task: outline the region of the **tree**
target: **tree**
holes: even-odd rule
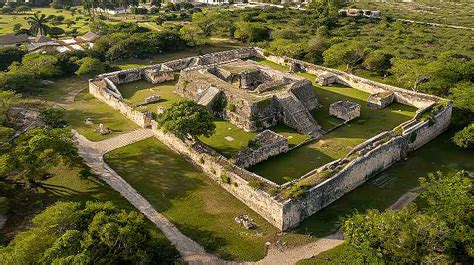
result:
[[[79,65],[78,71],[74,72],[78,75],[94,75],[102,73],[105,71],[105,65],[99,60],[95,58],[89,57],[85,57],[75,62]]]
[[[473,149],[474,147],[474,123],[471,123],[462,130],[456,133],[453,139],[454,143],[458,146],[462,148],[466,148]]]
[[[48,28],[47,24],[49,20],[48,19],[45,14],[37,13],[34,14],[34,15],[27,18],[28,23],[30,26],[30,31],[32,35],[39,35],[43,36],[47,34],[46,33]]]
[[[72,134],[68,128],[59,128],[49,129],[37,128],[29,131],[22,135],[18,138],[14,147],[9,153],[10,157],[15,163],[16,168],[21,170],[23,177],[31,183],[36,183],[36,181],[42,179],[48,175],[48,170],[53,167],[61,163],[71,167],[79,165],[82,161],[78,155]]]
[[[369,53],[367,57],[365,58],[363,63],[363,67],[370,71],[375,72],[379,74],[383,74],[386,73],[391,66],[391,59],[393,56],[388,53],[385,52],[380,50],[376,50]]]
[[[17,6],[19,7],[15,7],[17,8],[15,9],[17,13],[21,13],[23,14],[27,12],[33,10],[30,7],[26,6]]]
[[[174,104],[162,113],[158,115],[157,120],[159,127],[166,132],[171,132],[183,140],[186,137],[194,137],[202,135],[208,137],[214,133],[215,129],[215,125],[213,122],[213,117],[206,108],[192,101],[181,101]]]
[[[206,12],[197,12],[192,15],[192,24],[199,28],[205,37],[209,37],[214,30],[216,30],[219,25],[224,22],[223,18],[218,12],[214,11],[210,11]]]
[[[7,264],[173,264],[175,251],[171,248],[149,228],[142,215],[134,211],[128,212],[117,208],[110,202],[86,202],[84,206],[78,202],[57,202],[33,218],[31,228],[18,234],[8,246],[0,250],[0,258]]]
[[[202,44],[205,42],[203,38],[199,36],[202,34],[197,26],[196,26],[192,24],[190,25],[186,25],[181,28],[180,31],[181,36],[186,40],[194,45],[198,44]]]
[[[431,79],[429,72],[430,72],[427,66],[428,62],[423,59],[403,59],[395,58],[393,61],[393,65],[390,70],[390,71],[399,81],[403,86],[408,88],[412,88],[412,90],[417,91],[420,84],[427,82]]]
[[[56,38],[65,33],[64,29],[63,29],[60,27],[49,27],[47,31],[48,35],[54,38]]]
[[[267,40],[270,38],[270,29],[258,23],[247,22],[243,21],[239,21],[234,24],[236,28],[234,35],[235,38],[238,39],[243,42],[257,42]]]
[[[446,175],[439,173],[429,174],[427,178],[420,178],[420,184],[424,190],[421,195],[426,201],[428,205],[424,211],[417,211],[415,205],[411,204],[399,211],[387,210],[382,213],[376,210],[370,210],[365,214],[355,213],[343,222],[344,236],[348,245],[367,259],[374,257],[381,257],[386,263],[447,263],[468,261],[472,248],[474,207],[474,201],[472,183],[470,179],[465,176],[463,172]]]
[[[350,42],[348,43],[340,43],[333,45],[323,53],[324,63],[329,66],[346,65],[346,71],[358,64],[361,63],[366,53],[365,47],[362,43],[356,42]]]
[[[0,124],[4,124],[8,119],[8,111],[13,105],[17,103],[21,95],[17,94],[13,91],[3,90],[5,91],[0,91]]]
[[[64,118],[64,111],[60,109],[56,108],[47,108],[49,109],[44,109],[40,111],[40,117],[48,128],[62,128],[66,126],[67,124],[66,120]]]

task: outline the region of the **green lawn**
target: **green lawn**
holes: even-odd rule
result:
[[[451,139],[454,133],[450,131],[445,133],[415,152],[409,154],[408,159],[404,161],[400,161],[387,170],[376,176],[358,188],[342,197],[338,200],[314,215],[303,221],[297,229],[297,232],[306,234],[308,233],[321,238],[338,230],[338,221],[346,216],[356,210],[363,212],[368,209],[377,209],[382,210],[387,208],[396,201],[405,193],[412,188],[418,186],[418,178],[425,176],[429,173],[437,171],[446,172],[455,172],[461,170],[474,171],[474,152],[470,152],[463,150],[452,144]]]
[[[145,197],[154,207],[171,221],[178,226],[181,231],[203,245],[209,251],[214,252],[227,259],[244,260],[258,260],[264,256],[264,243],[276,233],[276,229],[239,201],[195,168],[181,156],[172,151],[153,137],[116,150],[106,154],[105,158],[108,164]],[[240,214],[249,214],[261,228],[257,232],[244,229],[234,222],[234,218]]]
[[[382,110],[373,109],[367,106],[366,100],[370,94],[355,89],[338,85],[326,87],[319,86],[315,82],[315,76],[307,73],[301,73],[300,75],[312,81],[315,93],[318,100],[322,107],[313,111],[313,115],[316,121],[326,130],[328,130],[343,122],[342,120],[329,116],[329,105],[339,100],[349,100],[361,104],[361,116],[345,125],[325,135],[318,141],[306,145],[287,153],[272,158],[266,161],[251,167],[250,170],[279,184],[281,184],[299,177],[313,169],[317,168],[333,160],[344,157],[353,147],[376,135],[381,132],[392,129],[414,116],[416,109],[412,107],[396,103]],[[265,60],[259,62],[279,70],[284,70],[287,68]]]
[[[221,120],[219,121],[215,121],[216,129],[215,133],[210,137],[200,137],[199,139],[211,147],[218,152],[227,157],[230,158],[237,154],[243,148],[247,147],[249,141],[253,139],[259,132],[248,132],[234,125],[228,121]],[[307,140],[309,136],[297,133],[295,130],[284,125],[278,125],[270,128],[269,129],[288,138],[288,143],[291,145],[295,145]]]
[[[40,12],[46,16],[53,15],[60,16],[64,16],[65,20],[71,20],[76,23],[68,28],[66,24],[54,25],[56,27],[61,27],[67,32],[75,28],[76,28],[79,34],[85,33],[89,31],[89,23],[88,18],[80,14],[76,14],[73,16],[70,11],[60,9],[46,8],[33,8],[32,11],[25,14],[0,14],[0,34],[4,34],[13,33],[13,27],[16,23],[21,24],[22,28],[26,28],[29,29],[30,27],[27,22],[27,18],[33,15],[34,12]]]
[[[141,80],[124,84],[119,85],[118,87],[125,101],[132,106],[144,103],[146,98],[150,96],[157,95],[161,97],[160,101],[155,103],[149,104],[143,106],[137,107],[138,110],[145,111],[149,111],[156,112],[158,106],[167,108],[172,104],[184,99],[178,95],[174,93],[174,86],[179,78],[177,76],[175,81],[171,81],[160,84],[153,84],[149,83],[145,80]]]
[[[78,95],[73,103],[65,105],[66,111],[66,119],[71,126],[88,139],[92,141],[101,141],[138,128],[138,126],[123,115],[119,111],[115,110],[109,106],[95,98],[86,91],[83,91]],[[107,128],[111,129],[111,133],[106,135],[101,135],[95,132],[101,122]],[[94,124],[88,126],[85,122],[85,118],[91,118]]]

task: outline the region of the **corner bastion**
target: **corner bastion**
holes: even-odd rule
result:
[[[379,83],[344,72],[286,57],[276,56],[258,48],[245,48],[235,50],[185,58],[151,66],[102,74],[89,81],[89,92],[97,98],[123,114],[142,127],[151,128],[156,138],[173,150],[185,156],[218,184],[279,229],[286,230],[296,226],[302,221],[368,180],[371,176],[386,169],[441,134],[449,126],[452,112],[452,102],[441,98]],[[252,69],[238,70],[221,66],[226,63],[257,57],[283,65],[292,67],[294,71],[305,71],[316,76],[329,74],[336,80],[330,80],[371,94],[390,95],[392,101],[418,108],[415,117],[393,129],[379,134],[353,148],[346,157],[338,159],[311,171],[299,178],[281,185],[248,171],[242,166],[237,165],[208,146],[198,141],[194,142],[183,141],[172,134],[161,131],[149,114],[136,111],[124,101],[116,85],[142,79],[153,82],[171,78],[170,72],[181,71],[179,83],[190,82],[186,87],[189,91],[181,91],[196,101],[199,93],[209,93],[209,97],[218,94],[225,95],[229,101],[238,103],[240,93],[244,90],[257,96],[262,96],[265,103],[272,107],[260,112],[253,110],[259,101],[244,100],[248,95],[239,100],[245,102],[238,106],[247,109],[231,118],[232,114],[227,113],[229,120],[252,126],[248,119],[251,113],[261,113],[262,123],[272,123],[268,117],[274,118],[272,108],[282,111],[276,119],[287,124],[296,123],[305,124],[306,111],[315,107],[315,101],[311,99],[311,92],[304,88],[308,84],[308,80],[300,79],[291,79],[290,83],[280,83],[290,73],[279,74],[280,79],[272,79],[268,82],[267,76]],[[186,75],[193,72],[211,78],[213,81],[186,79]],[[238,92],[225,94],[229,85]],[[252,182],[260,182],[259,188],[248,184]],[[300,189],[298,193],[288,192],[295,189]],[[267,98],[265,93],[275,93]],[[202,88],[198,84],[207,82]]]

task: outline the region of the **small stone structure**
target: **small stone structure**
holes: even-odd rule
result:
[[[236,217],[234,219],[236,223],[241,225],[245,228],[251,230],[258,228],[257,224],[247,215],[240,215]]]
[[[395,95],[393,92],[388,91],[386,92],[380,92],[373,94],[369,96],[367,102],[368,102],[368,106],[377,109],[383,109],[388,106],[394,101]]]
[[[106,135],[111,133],[111,130],[105,127],[104,124],[100,123],[102,124],[99,124],[99,128],[97,130],[96,128],[96,133],[100,134],[101,135]]]
[[[154,95],[147,97],[145,100],[145,104],[149,104],[157,102],[161,100],[161,97],[158,95]]]
[[[345,120],[345,122],[347,122],[356,118],[360,116],[360,104],[354,103],[356,102],[346,101],[338,101],[336,102],[331,104],[329,108],[329,114],[338,118]]]
[[[266,130],[259,134],[250,142],[248,147],[238,153],[233,160],[236,165],[243,168],[247,168],[251,166],[259,163],[266,160],[271,157],[289,151],[289,146],[287,140],[287,138],[270,130]]]
[[[316,79],[316,81],[319,85],[323,86],[327,86],[337,82],[337,77],[334,75],[330,73],[323,73],[325,74],[318,75]]]

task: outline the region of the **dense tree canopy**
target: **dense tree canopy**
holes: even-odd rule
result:
[[[472,181],[462,173],[444,175],[440,173],[431,174],[426,178],[421,178],[420,183],[423,188],[422,197],[429,204],[423,211],[417,211],[415,205],[411,204],[399,211],[388,210],[382,213],[376,210],[369,210],[366,214],[356,213],[344,221],[343,226],[345,239],[351,249],[359,253],[367,259],[372,259],[379,256],[383,261],[395,263],[449,263],[455,261],[467,262],[472,254],[473,225],[472,221],[474,217],[474,202]]]
[[[7,247],[0,249],[0,258],[4,264],[168,264],[173,263],[175,252],[165,245],[162,239],[157,237],[146,224],[142,215],[134,211],[128,212],[120,210],[111,203],[88,202],[84,205],[76,202],[58,202],[33,218],[33,226],[27,230],[18,234],[15,238]]]
[[[473,149],[474,147],[474,123],[471,123],[462,130],[456,133],[453,139],[454,143],[460,147],[465,148]]]
[[[163,113],[158,115],[157,120],[159,127],[166,132],[169,131],[181,138],[189,137],[189,136],[193,137],[202,135],[207,136],[211,136],[215,130],[215,125],[213,122],[213,117],[206,108],[192,101],[180,101],[180,102],[173,104],[170,108],[166,109]]]

